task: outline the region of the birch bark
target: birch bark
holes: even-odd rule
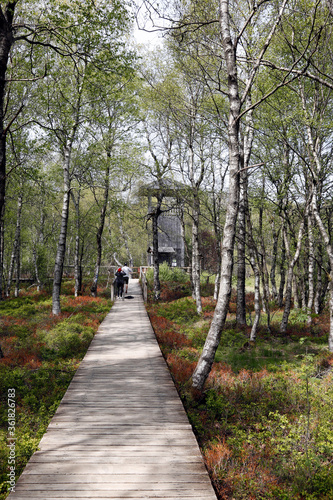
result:
[[[241,326],[246,326],[246,290],[245,286],[246,280],[246,264],[245,260],[246,236],[246,227],[248,196],[247,198],[248,182],[248,172],[254,136],[253,111],[252,109],[246,116],[246,125],[244,137],[242,169],[240,173],[240,192],[239,201],[238,224],[237,266],[237,299],[236,322]],[[247,104],[249,108],[252,103],[250,90],[247,97]]]
[[[239,326],[246,326],[246,293],[245,286],[246,274],[245,251],[246,225],[246,212],[245,201],[247,186],[247,171],[243,170],[240,174],[240,192],[239,201],[238,220],[237,243],[237,291],[236,314],[236,321]]]
[[[194,126],[193,122],[194,118],[191,113],[190,135],[189,154],[189,175],[192,188],[193,203],[192,208],[192,271],[193,293],[196,304],[197,313],[200,315],[202,312],[201,291],[200,282],[200,263],[199,240],[199,227],[200,207],[200,203],[198,189],[200,185],[203,174],[203,172],[200,177],[200,180],[196,181],[194,171],[194,153],[193,146]]]
[[[159,262],[158,239],[158,220],[160,213],[161,215],[162,196],[158,194],[157,199],[157,204],[152,213],[151,214],[152,221],[153,241],[153,255],[154,277],[154,298],[156,301],[160,300],[161,288],[159,276]]]
[[[12,284],[14,268],[17,263],[18,258],[19,254],[20,236],[21,232],[21,218],[23,197],[21,192],[18,197],[17,205],[16,226],[12,252],[10,262],[6,291],[6,296],[8,297],[10,293],[11,284]]]
[[[248,236],[248,244],[250,256],[250,261],[254,274],[255,281],[254,300],[254,304],[255,316],[250,335],[250,341],[254,342],[256,339],[257,332],[260,320],[261,309],[260,308],[260,273],[258,265],[259,258],[256,246],[254,241],[251,220],[247,202],[246,204],[247,208],[246,214],[247,218]]]
[[[312,315],[311,317],[312,310],[314,303],[314,269],[315,265],[314,252],[314,244],[313,225],[312,216],[311,212],[308,216],[308,232],[309,248],[308,271],[308,293],[307,312],[308,316],[307,320],[307,324],[311,326],[312,320]]]
[[[299,257],[301,248],[302,240],[304,229],[304,217],[299,229],[297,240],[297,245],[295,253],[293,258],[291,260],[291,256],[289,244],[285,228],[284,227],[283,235],[289,263],[287,275],[286,289],[285,298],[285,305],[282,320],[280,326],[280,333],[285,333],[287,328],[288,320],[290,314],[291,306],[292,291],[293,273],[294,267]]]
[[[278,233],[275,228],[275,222],[273,218],[272,222],[272,226],[273,246],[273,251],[271,268],[270,273],[271,289],[274,300],[277,301],[278,297],[278,294],[276,282],[276,259],[278,251],[278,237],[279,237]]]
[[[67,228],[68,224],[69,206],[71,185],[69,172],[71,155],[71,143],[70,143],[64,147],[63,179],[63,200],[62,207],[60,231],[55,261],[54,274],[52,296],[52,313],[55,315],[59,315],[61,311],[60,298],[61,285],[66,248]]]
[[[52,314],[59,315],[61,311],[60,296],[64,262],[66,250],[67,229],[69,213],[69,205],[71,193],[71,176],[70,171],[73,146],[76,139],[81,117],[82,98],[84,86],[86,65],[84,66],[81,73],[76,73],[77,92],[70,108],[74,114],[72,124],[67,133],[66,127],[64,123],[65,139],[62,135],[56,136],[62,145],[63,161],[63,198],[60,231],[55,261],[53,287],[52,292]]]
[[[74,258],[74,278],[75,282],[74,291],[74,296],[77,297],[79,296],[82,290],[82,270],[80,262],[80,190],[79,188],[76,200],[75,196],[72,190],[71,195],[74,205],[76,214],[75,226],[76,225],[75,245]]]
[[[95,267],[94,277],[91,289],[92,296],[97,297],[97,288],[100,269],[102,256],[102,236],[104,228],[105,222],[106,212],[109,196],[109,186],[110,164],[110,154],[108,154],[108,161],[105,174],[104,181],[104,185],[103,200],[100,212],[100,217],[99,224],[96,235],[97,251],[97,257]]]
[[[238,209],[239,185],[240,149],[239,132],[239,123],[241,107],[250,91],[262,59],[271,41],[277,26],[279,23],[288,0],[283,1],[278,14],[268,35],[264,42],[259,55],[253,66],[242,97],[239,96],[239,87],[237,69],[237,45],[232,41],[231,26],[231,18],[229,8],[229,0],[219,0],[219,23],[228,83],[229,112],[228,123],[229,173],[229,190],[228,203],[222,243],[221,283],[219,296],[211,325],[203,350],[192,378],[193,387],[199,390],[203,389],[206,380],[213,364],[216,351],[220,341],[222,330],[225,324],[231,294],[234,244]]]
[[[128,257],[129,267],[131,268],[133,265],[133,258],[131,253],[130,250],[128,242],[128,236],[123,226],[123,221],[120,213],[118,209],[117,214],[117,215],[119,223],[119,228],[122,239],[123,239],[126,250],[127,255]]]
[[[228,78],[229,102],[228,136],[229,146],[229,189],[228,204],[223,236],[222,247],[221,281],[219,295],[212,322],[203,350],[192,378],[194,388],[202,390],[212,366],[226,318],[230,299],[232,283],[233,255],[238,208],[240,151],[239,138],[239,122],[238,118],[241,107],[241,103],[239,95],[236,56],[236,49],[232,40],[230,27],[229,4],[228,0],[220,0],[219,21]]]

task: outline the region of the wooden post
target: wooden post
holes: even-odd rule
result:
[[[115,289],[114,284],[114,280],[111,284],[111,297],[110,295],[111,301],[114,301],[114,287]]]

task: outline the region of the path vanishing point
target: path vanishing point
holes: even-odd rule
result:
[[[100,326],[61,403],[40,443],[39,450],[34,453],[16,484],[15,492],[7,497],[11,500],[42,500],[112,499],[217,500],[207,472],[195,437],[158,345],[145,309],[138,280],[130,280],[129,294],[134,298],[116,302]]]

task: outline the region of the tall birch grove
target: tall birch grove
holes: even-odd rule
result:
[[[52,288],[53,315],[60,315],[63,277],[74,278],[75,297],[80,295],[84,287],[97,297],[102,276],[112,280],[111,267],[131,259],[133,267],[147,266],[147,249],[153,250],[154,300],[161,301],[161,289],[158,235],[164,214],[178,214],[185,259],[198,318],[203,315],[202,289],[208,280],[215,280],[214,315],[191,383],[202,392],[222,339],[230,307],[230,298],[235,296],[237,328],[249,333],[249,342],[255,342],[259,328],[271,335],[275,310],[279,308],[279,335],[286,335],[294,310],[303,313],[310,329],[316,315],[329,310],[330,326],[328,349],[333,352],[332,107],[332,2],[289,0],[278,1],[209,0],[136,3],[99,0],[0,1],[0,299],[20,293],[20,279],[39,288]],[[135,12],[138,18],[144,5],[149,29],[162,35],[158,42],[145,50],[134,41]],[[254,318],[247,304],[247,280],[251,278],[254,297]]]

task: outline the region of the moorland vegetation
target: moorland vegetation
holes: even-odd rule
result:
[[[240,328],[236,326],[236,295],[233,291],[226,327],[216,354],[214,364],[202,393],[192,388],[191,379],[205,341],[215,308],[215,301],[212,297],[213,284],[203,283],[203,315],[197,315],[195,300],[191,297],[191,287],[185,276],[170,270],[161,274],[170,280],[162,282],[161,303],[154,302],[151,280],[150,301],[147,308],[157,338],[196,435],[219,500],[269,500],[329,500],[333,498],[333,433],[332,429],[333,401],[333,355],[326,349],[329,326],[329,314],[326,308],[320,315],[314,315],[312,325],[307,326],[307,313],[294,310],[286,333],[281,334],[278,327],[283,313],[277,304],[270,303],[274,314],[269,332],[263,316],[256,342],[249,342],[251,326]],[[253,293],[247,293],[247,306],[249,315],[253,314]]]

